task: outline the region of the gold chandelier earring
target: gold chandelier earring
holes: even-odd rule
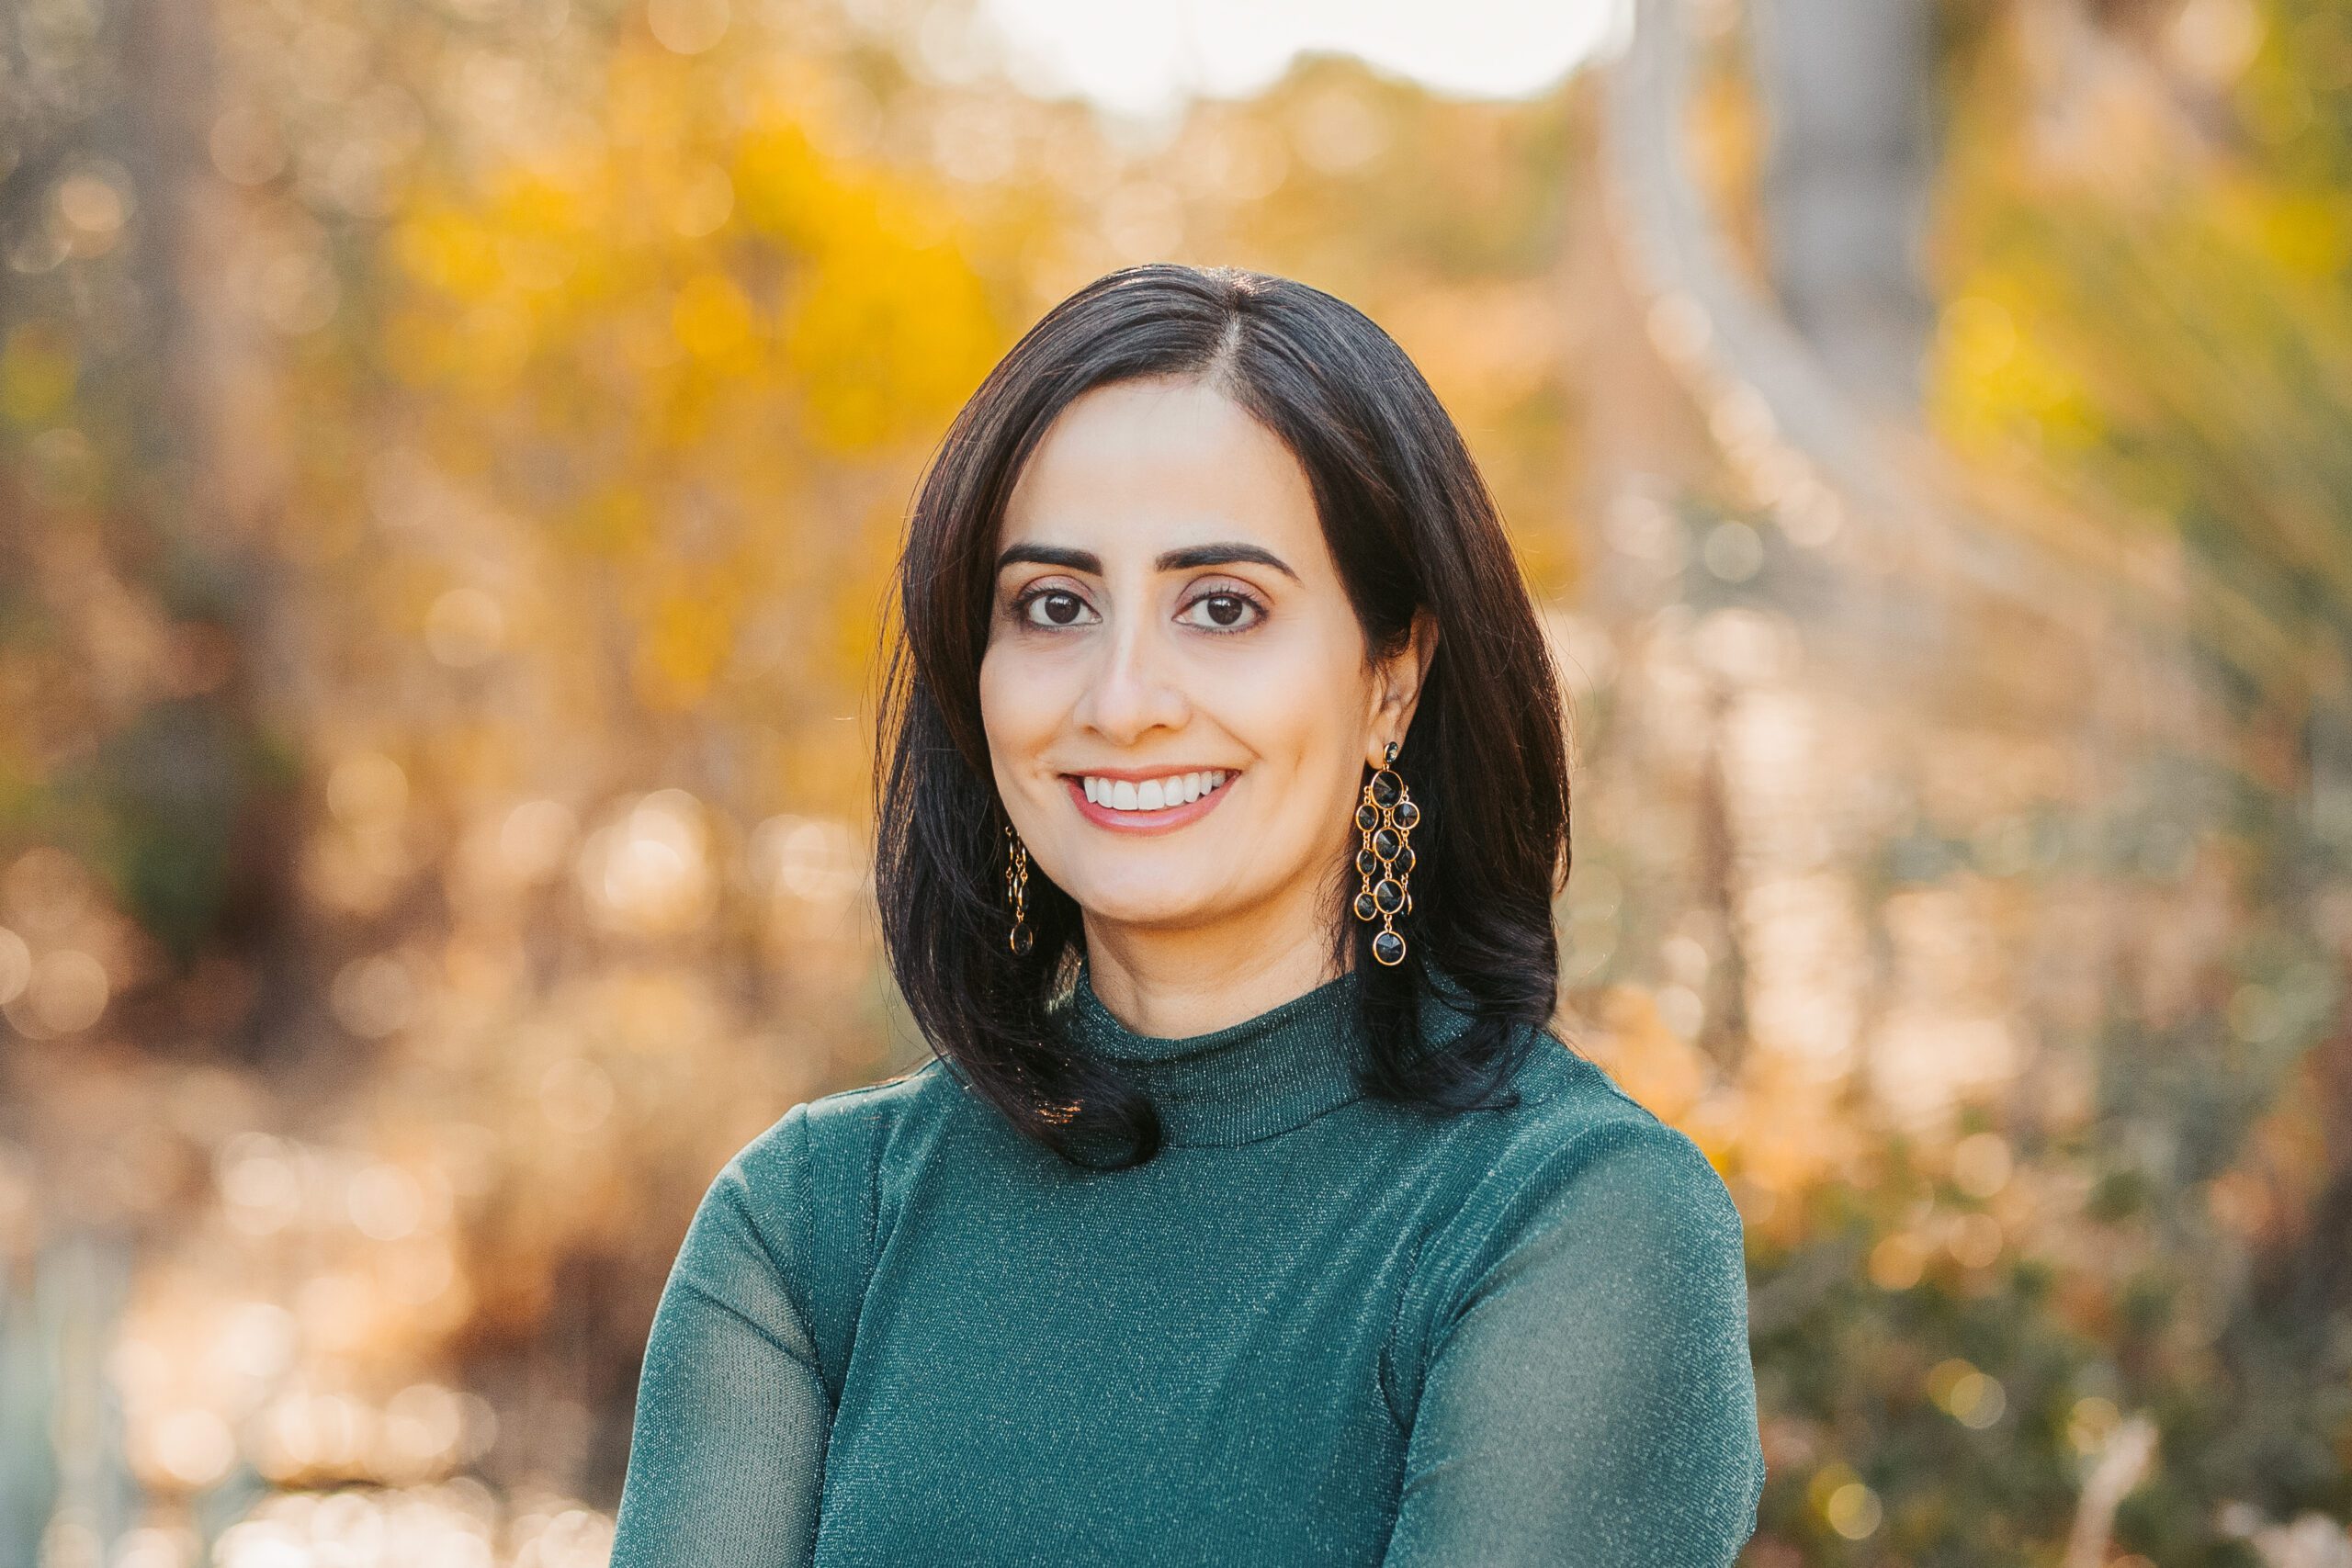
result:
[[[1362,844],[1354,860],[1363,883],[1351,906],[1359,920],[1379,922],[1382,929],[1372,936],[1372,952],[1377,961],[1391,967],[1401,963],[1406,953],[1406,939],[1393,928],[1395,918],[1413,908],[1408,882],[1416,859],[1408,833],[1422,818],[1407,785],[1392,769],[1400,747],[1393,740],[1387,744],[1384,761],[1366,784],[1353,819],[1362,833]]]
[[[1035,932],[1025,920],[1025,890],[1028,873],[1028,860],[1025,846],[1012,825],[1007,821],[1003,829],[1008,842],[1007,862],[1004,874],[1006,901],[1012,910],[1012,922],[1008,940],[1010,951],[1016,956],[1026,956],[1034,947]]]

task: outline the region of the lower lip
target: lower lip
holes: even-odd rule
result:
[[[1147,835],[1171,830],[1203,818],[1221,801],[1238,781],[1238,773],[1228,775],[1226,784],[1184,805],[1150,811],[1118,811],[1087,799],[1082,779],[1065,776],[1065,783],[1080,812],[1091,821],[1118,832]]]

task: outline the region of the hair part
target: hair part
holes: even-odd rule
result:
[[[899,621],[881,679],[875,877],[886,953],[910,1011],[935,1051],[1021,1132],[1075,1164],[1114,1169],[1148,1161],[1162,1143],[1157,1107],[1108,1064],[1066,1049],[1055,1016],[1083,950],[1080,907],[1032,863],[1025,901],[1034,946],[1014,955],[1004,889],[1010,819],[994,787],[979,700],[979,671],[991,631],[998,536],[1015,480],[1060,412],[1091,389],[1151,377],[1195,378],[1219,389],[1276,435],[1300,462],[1372,662],[1407,647],[1416,609],[1430,610],[1438,644],[1396,764],[1421,806],[1407,958],[1393,967],[1371,959],[1369,929],[1350,911],[1351,860],[1332,866],[1334,964],[1359,972],[1368,1096],[1439,1113],[1515,1103],[1507,1085],[1557,1005],[1558,946],[1551,908],[1569,872],[1569,780],[1558,674],[1494,502],[1456,426],[1408,355],[1364,313],[1320,289],[1260,272],[1156,262],[1107,273],[1056,306],[1013,344],[956,415],[919,483],[892,592]],[[1419,1005],[1434,965],[1470,994],[1471,1023],[1442,1049],[1421,1036]]]

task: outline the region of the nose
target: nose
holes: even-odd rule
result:
[[[1099,651],[1074,719],[1114,746],[1130,746],[1156,728],[1180,728],[1189,717],[1189,700],[1177,680],[1172,653],[1160,628],[1147,615],[1126,617],[1095,643]]]

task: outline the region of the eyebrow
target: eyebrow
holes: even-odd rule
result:
[[[1157,571],[1170,572],[1237,562],[1250,562],[1271,567],[1296,582],[1301,581],[1295,571],[1277,556],[1257,546],[1235,541],[1196,545],[1162,552],[1153,560]],[[1010,547],[999,557],[995,569],[1000,572],[1013,564],[1026,562],[1056,567],[1102,576],[1102,559],[1091,552],[1064,547],[1025,544]]]

